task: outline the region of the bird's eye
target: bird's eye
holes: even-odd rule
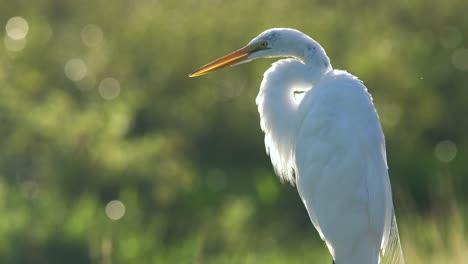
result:
[[[259,45],[260,45],[261,48],[266,48],[268,45],[267,41],[261,41]]]

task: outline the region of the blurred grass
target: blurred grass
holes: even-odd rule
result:
[[[263,73],[273,60],[258,61],[196,79],[186,77],[193,69],[246,43],[265,29],[273,27],[292,27],[307,33],[323,45],[335,68],[347,70],[363,79],[373,95],[386,134],[390,172],[406,263],[463,263],[467,256],[467,161],[468,59],[466,1],[307,1],[170,1],[125,1],[18,0],[0,2],[1,43],[0,50],[0,210],[0,263],[330,263],[328,252],[311,225],[294,188],[280,184],[273,174],[264,146],[254,102]],[[123,203],[125,209],[108,207],[114,199]],[[19,16],[28,25],[12,23]],[[111,221],[109,211],[121,219]]]

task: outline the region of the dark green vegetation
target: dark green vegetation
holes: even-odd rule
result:
[[[363,79],[373,96],[386,134],[390,171],[403,245],[408,263],[460,263],[467,258],[468,140],[468,4],[467,0],[435,1],[414,0],[380,1],[256,1],[134,1],[9,0],[0,2],[0,263],[330,263],[328,253],[312,226],[294,188],[280,183],[275,177],[264,149],[255,100],[262,74],[273,60],[258,61],[196,79],[186,78],[191,71],[214,58],[240,47],[263,30],[273,27],[292,27],[309,34],[324,46],[335,68],[345,69]]]

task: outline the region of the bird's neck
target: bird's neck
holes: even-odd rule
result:
[[[300,102],[295,95],[295,91],[307,91],[316,83],[327,70],[327,68],[318,68],[311,67],[296,59],[286,59],[275,62],[269,70],[265,73],[256,101],[260,116],[262,129],[265,133],[265,142],[266,148],[276,172],[283,179],[294,184],[294,176],[293,172],[294,166],[294,153],[297,127],[298,123],[302,118],[298,110]]]
[[[309,76],[313,75],[316,77],[320,77],[332,70],[330,60],[322,46],[316,41],[307,35],[299,31],[292,29],[285,28],[281,29],[275,29],[280,33],[273,34],[269,37],[274,44],[272,48],[258,54],[258,56],[253,55],[253,58],[262,57],[272,57],[291,58],[291,57],[300,61],[309,68]]]
[[[294,175],[294,166],[295,168],[294,156],[296,137],[296,132],[303,113],[299,109],[300,102],[295,95],[296,90],[304,92],[310,89],[327,73],[333,69],[324,50],[317,42],[301,33],[300,38],[303,41],[296,41],[284,44],[273,53],[271,57],[291,57],[294,59],[284,59],[274,63],[270,69],[265,73],[257,99],[257,103],[260,116],[262,129],[265,133],[265,142],[266,148],[276,172],[283,180],[288,181],[294,184],[295,180]]]
[[[306,67],[308,72],[307,74],[309,78],[313,79],[314,84],[325,74],[333,69],[329,59],[324,50],[319,44],[315,42],[311,42],[307,47],[300,52],[295,52],[294,57],[304,63]]]

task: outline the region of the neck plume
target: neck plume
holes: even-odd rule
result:
[[[265,133],[265,142],[266,150],[271,159],[274,168],[276,173],[280,178],[293,184],[295,183],[294,171],[295,167],[294,160],[294,156],[297,126],[301,117],[298,110],[300,101],[295,100],[294,91],[306,91],[310,89],[316,81],[314,78],[320,73],[314,73],[306,64],[294,59],[284,59],[273,64],[265,73],[256,102],[260,116],[262,129]]]
[[[295,99],[295,92],[300,91],[304,92],[311,89],[325,74],[332,70],[330,61],[322,47],[314,40],[301,32],[291,29],[272,29],[264,32],[251,42],[266,40],[273,48],[254,53],[251,59],[265,57],[288,57],[293,59],[283,59],[273,64],[265,73],[256,101],[261,121],[261,127],[265,134],[265,145],[276,173],[283,180],[295,184],[294,172],[295,168],[295,154],[296,132],[303,113],[299,109],[300,101]]]

